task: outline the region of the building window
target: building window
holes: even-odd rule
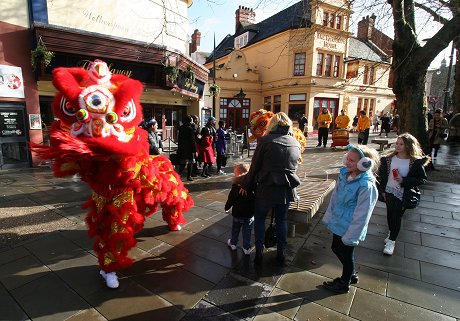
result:
[[[328,12],[323,12],[323,26],[327,26],[328,25],[328,21],[329,17],[328,19],[329,16]]]
[[[323,72],[323,56],[325,56],[321,53],[318,53],[317,56],[317,62],[316,75],[318,76],[322,76]]]
[[[281,110],[281,95],[277,95],[275,96],[274,97],[273,112],[276,113],[280,112]]]
[[[363,84],[367,84],[372,85],[374,84],[374,78],[375,70],[373,66],[366,66],[364,67]]]
[[[372,116],[374,113],[375,103],[375,99],[371,98],[358,98],[358,113],[361,109],[362,110],[366,112],[366,115]]]
[[[342,24],[342,17],[334,13],[330,12],[323,11],[323,18],[322,25],[327,27],[334,28],[341,30]]]
[[[266,96],[268,97],[264,97],[264,109],[268,111],[271,111],[271,96]]]
[[[305,113],[306,105],[305,103],[301,104],[289,104],[289,106],[288,115],[291,120],[297,121],[301,119],[302,115],[306,114]]]
[[[325,57],[325,65],[324,76],[330,77],[331,75],[332,59],[332,55],[328,54],[326,54]]]
[[[316,75],[319,76],[332,77],[336,77],[336,78],[340,77],[339,68],[340,68],[341,56],[318,52],[317,57],[317,64]]]
[[[335,56],[334,58],[334,62],[333,77],[339,77],[340,60],[341,59],[340,56]]]
[[[290,94],[289,97],[289,101],[305,101],[306,99],[306,94]]]
[[[245,33],[235,38],[234,43],[235,48],[238,49],[243,47],[247,45],[248,41],[248,32]]]
[[[304,76],[305,74],[305,67],[306,57],[306,53],[297,53],[295,54],[294,67],[294,76]]]
[[[335,26],[335,15],[331,13],[329,15],[329,27],[334,28]]]

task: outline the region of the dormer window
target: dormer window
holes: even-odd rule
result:
[[[249,38],[249,32],[247,32],[239,36],[235,37],[234,44],[235,49],[238,49],[243,47],[247,45]]]

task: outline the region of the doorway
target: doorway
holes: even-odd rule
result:
[[[0,169],[24,168],[30,166],[30,153],[28,152],[27,141],[27,135],[26,131],[27,129],[25,115],[25,108],[23,105],[5,104],[0,104]]]

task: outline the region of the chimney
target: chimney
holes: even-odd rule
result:
[[[254,9],[246,7],[240,6],[238,7],[240,8],[235,11],[236,19],[235,32],[237,31],[240,25],[245,26],[256,23],[255,22],[255,14]]]
[[[363,17],[363,19],[362,20],[358,22],[358,30],[357,35],[358,39],[364,40],[368,40],[372,39],[374,29],[374,25],[376,16],[373,14],[369,17],[370,16]]]
[[[198,29],[195,29],[194,32],[191,37],[191,41],[189,50],[191,54],[199,50],[201,38],[201,34]]]

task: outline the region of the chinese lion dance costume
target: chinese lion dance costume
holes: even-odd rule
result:
[[[190,208],[194,203],[168,158],[161,155],[149,156],[147,132],[138,126],[142,117],[142,110],[139,99],[143,89],[140,82],[118,74],[112,75],[104,61],[96,60],[91,65],[88,71],[82,68],[57,68],[53,70],[53,84],[58,90],[53,103],[53,112],[58,119],[53,123],[50,130],[50,146],[34,145],[33,149],[43,159],[52,159],[54,176],[61,177],[78,174],[92,189],[92,196],[82,207],[90,210],[86,218],[89,236],[95,237],[94,250],[97,254],[102,276],[109,288],[116,288],[119,284],[116,271],[131,265],[134,261],[128,257],[128,251],[137,244],[134,234],[144,226],[145,217],[155,213],[161,204],[163,218],[171,230],[179,230],[186,221],[182,213]]]
[[[249,120],[250,126],[250,130],[252,135],[249,139],[249,141],[254,141],[263,136],[267,134],[266,130],[271,119],[274,115],[273,112],[262,109],[254,112],[250,114]],[[298,128],[293,128],[293,137],[300,143],[301,147],[301,153],[303,153],[305,149],[307,144],[307,140],[302,131]]]

